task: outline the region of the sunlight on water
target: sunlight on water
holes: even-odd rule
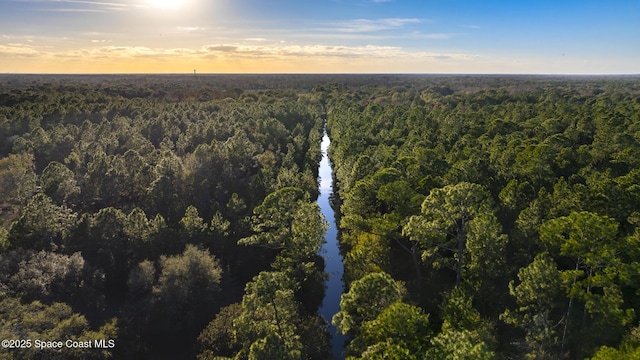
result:
[[[322,141],[322,149],[323,157],[320,164],[319,174],[320,178],[320,195],[318,199],[318,204],[330,226],[325,236],[326,242],[321,249],[320,254],[325,260],[325,272],[329,274],[329,278],[326,283],[326,289],[324,301],[320,309],[320,313],[327,321],[330,325],[333,315],[339,311],[339,302],[344,289],[344,284],[342,278],[344,269],[341,255],[339,249],[337,229],[335,222],[334,212],[330,204],[330,198],[332,191],[332,171],[327,154],[327,150],[330,143],[329,137],[325,135]],[[337,359],[344,359],[342,353],[347,336],[336,334],[336,328],[331,324],[329,330],[332,336],[331,340],[334,357]]]

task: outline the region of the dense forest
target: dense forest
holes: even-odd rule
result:
[[[345,280],[350,284],[333,322],[352,339],[346,350],[352,358],[453,359],[529,358],[534,359],[618,359],[640,357],[639,300],[640,210],[640,82],[635,78],[603,79],[471,77],[425,81],[424,86],[369,86],[356,89],[335,89],[329,101],[328,128],[332,140],[331,155],[339,189],[335,200],[341,211],[342,246],[345,253]]]
[[[0,80],[0,321],[1,359],[195,358],[200,359],[331,359],[327,320],[349,337],[344,354],[351,359],[617,359],[640,357],[640,78],[634,77],[437,76],[385,75],[109,75],[79,76],[1,75]],[[319,251],[327,224],[316,203],[321,141],[326,123],[334,175],[334,200],[344,258],[346,287],[336,316],[325,320],[317,313],[324,296],[324,263]]]
[[[1,356],[20,359],[159,358],[210,358],[214,355],[244,358],[324,358],[327,353],[327,332],[316,310],[323,297],[323,263],[317,254],[326,225],[315,202],[318,190],[316,182],[323,125],[319,103],[289,90],[254,91],[228,87],[216,78],[204,84],[177,77],[77,77],[44,77],[4,77],[0,99],[0,193],[3,226],[0,235],[0,339],[32,339],[3,350]],[[95,339],[112,339],[114,346],[101,349],[56,347],[56,341],[68,339],[93,346]],[[35,339],[46,341],[44,350],[36,349]]]

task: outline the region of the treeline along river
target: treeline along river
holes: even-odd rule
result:
[[[329,275],[326,285],[326,291],[324,300],[320,310],[321,315],[330,323],[333,315],[339,311],[339,304],[341,295],[344,289],[344,284],[342,278],[344,269],[340,252],[337,227],[335,221],[334,211],[331,205],[332,185],[333,182],[331,165],[328,156],[328,150],[330,143],[330,137],[325,133],[322,142],[322,158],[319,169],[320,185],[320,194],[318,199],[318,203],[323,214],[329,223],[329,228],[325,236],[326,241],[321,250],[321,254],[325,261],[325,272]],[[328,327],[332,337],[331,343],[334,356],[337,360],[345,358],[342,354],[347,337],[337,333],[335,326],[331,325]]]

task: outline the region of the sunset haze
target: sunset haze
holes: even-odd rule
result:
[[[419,1],[387,0],[265,1],[195,0],[7,0],[0,2],[0,73],[190,73],[195,70],[199,73],[524,73],[547,74],[640,74],[639,24],[640,1],[532,1],[528,2],[448,0]]]

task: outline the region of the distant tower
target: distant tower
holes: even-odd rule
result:
[[[195,76],[196,74],[196,69],[193,70],[194,74]]]

